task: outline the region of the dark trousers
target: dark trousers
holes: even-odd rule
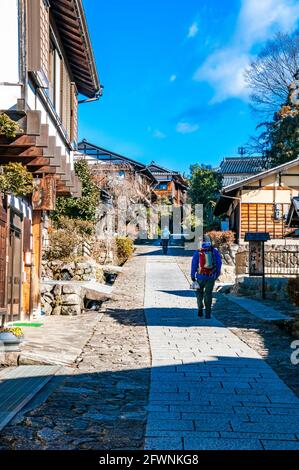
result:
[[[163,254],[167,254],[168,248],[169,239],[162,239],[162,244]]]
[[[206,315],[210,315],[211,313],[212,301],[213,287],[214,289],[215,280],[213,279],[207,279],[205,280],[198,280],[199,287],[196,291],[197,300],[198,308],[199,311],[202,311],[205,304],[205,311]]]

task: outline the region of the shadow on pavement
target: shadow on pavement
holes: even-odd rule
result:
[[[95,449],[99,450],[149,449],[182,450],[183,442],[185,450],[257,449],[286,448],[290,445],[299,449],[299,442],[297,436],[299,413],[299,402],[283,383],[279,381],[261,359],[211,356],[200,362],[174,364],[145,368],[64,375],[62,384],[48,397],[47,401],[34,409],[30,408],[2,431],[0,449]],[[24,386],[23,379],[14,379],[5,384],[8,390],[17,390],[19,385]],[[7,412],[5,406],[0,403],[0,414]]]

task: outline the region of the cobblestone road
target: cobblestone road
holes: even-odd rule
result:
[[[222,296],[217,297],[214,311],[221,321],[197,319],[196,302],[181,267],[178,251],[172,249],[169,256],[162,256],[159,248],[147,247],[138,250],[133,259],[127,263],[116,283],[114,299],[107,302],[72,370],[68,369],[58,383],[53,382],[45,400],[40,398],[15,418],[13,422],[2,431],[0,438],[0,449],[143,449],[260,449],[299,449],[299,400],[266,362],[269,340],[263,345],[263,337],[247,326],[251,320],[242,309]],[[271,361],[276,361],[274,351],[281,349],[278,341],[276,347],[272,342]],[[238,313],[238,336],[229,329],[235,326]]]

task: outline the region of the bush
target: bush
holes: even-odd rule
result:
[[[93,223],[89,221],[85,220],[78,219],[74,219],[62,216],[58,220],[54,222],[54,226],[58,229],[62,229],[71,232],[75,232],[79,235],[86,238],[86,236],[89,237],[87,236],[93,235],[94,231],[95,228]]]
[[[235,233],[232,231],[210,231],[206,233],[210,238],[212,242],[213,245],[218,248],[224,245],[229,246],[233,245],[235,242]]]
[[[287,292],[290,298],[295,305],[299,306],[299,277],[295,277],[297,278],[291,278],[288,280],[287,287]]]
[[[91,222],[73,219],[69,219],[65,217],[61,217],[56,223],[56,228],[49,230],[49,239],[50,245],[48,249],[46,250],[44,255],[46,259],[50,260],[61,259],[68,259],[77,257],[82,255],[82,245],[84,240],[90,241],[90,237],[89,233],[92,231],[93,225]]]
[[[133,241],[130,239],[131,238],[118,236],[115,240],[116,242],[117,250],[117,254],[118,260],[120,265],[124,264],[128,259],[132,256],[134,249]]]
[[[58,196],[56,203],[56,209],[52,212],[51,217],[55,222],[59,223],[59,219],[63,217],[92,222],[94,225],[96,222],[96,213],[100,200],[100,192],[93,180],[89,165],[86,160],[81,159],[75,162],[75,172],[82,184],[82,196],[78,198]]]
[[[19,124],[10,118],[7,114],[3,113],[0,113],[0,135],[3,135],[8,138],[15,138],[18,133],[23,133],[23,131]]]
[[[14,162],[10,162],[6,165],[0,167],[2,171],[0,175],[0,191],[9,191],[16,196],[25,196],[32,193],[33,187],[33,177],[31,173],[20,163]]]
[[[75,232],[70,232],[64,229],[58,229],[49,233],[49,240],[50,244],[49,248],[45,252],[45,258],[49,260],[64,259],[68,259],[76,254],[80,246],[81,241],[81,237]]]

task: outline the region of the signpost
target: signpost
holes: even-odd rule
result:
[[[35,179],[33,185],[32,204],[33,210],[55,210],[56,200],[56,181],[54,177],[49,175],[40,179]]]
[[[268,232],[247,232],[245,235],[245,241],[249,241],[249,276],[262,276],[262,298],[265,299],[265,256],[264,243],[270,239],[270,236]]]

